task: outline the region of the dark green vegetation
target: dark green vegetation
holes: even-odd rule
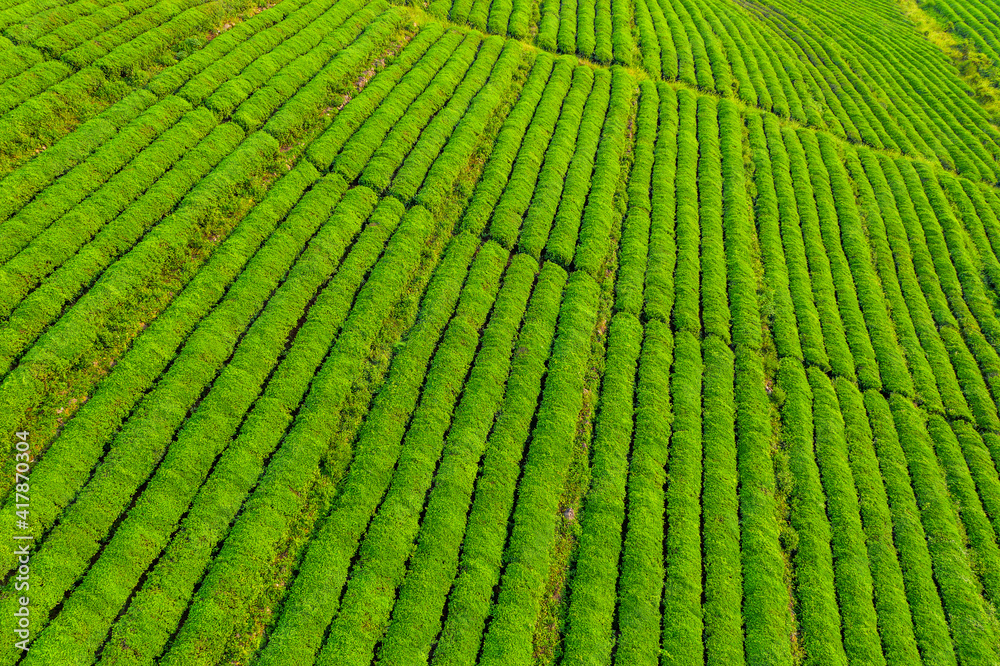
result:
[[[1000,664],[1000,135],[991,95],[1000,49],[997,12],[981,0],[910,2],[671,0],[283,0],[270,4],[192,0],[0,0],[0,542],[0,665],[150,664],[603,666]],[[16,647],[13,630],[22,595],[30,597],[30,651]],[[15,536],[32,535],[29,590],[19,587]]]

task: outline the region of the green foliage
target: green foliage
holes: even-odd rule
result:
[[[277,147],[269,136],[256,134],[248,138],[233,152],[228,153],[239,141],[239,132],[230,126],[220,133],[219,142],[204,156],[196,155],[196,162],[211,168],[212,160],[222,160],[184,199],[180,208],[154,228],[115,265],[115,269],[103,275],[73,306],[20,361],[19,365],[7,377],[23,377],[5,384],[0,389],[0,402],[3,406],[3,424],[12,428],[21,423],[25,413],[40,395],[38,377],[48,370],[70,366],[97,334],[101,315],[109,312],[133,296],[143,283],[159,273],[171,258],[182,251],[198,230],[197,226],[213,207],[220,194],[228,191],[255,170]],[[95,277],[91,274],[78,277],[81,287]]]
[[[664,576],[664,523],[666,467],[671,430],[670,371],[673,358],[673,334],[665,322],[654,320],[647,322],[638,369],[635,416],[635,431],[629,468],[626,502],[628,514],[619,575],[618,624],[619,636],[615,653],[617,659],[625,663],[657,664],[661,653],[662,621],[661,606]]]
[[[18,326],[4,330],[0,343],[3,354],[0,369],[9,371],[31,343],[59,318],[65,305],[80,294],[122,256],[135,251],[133,245],[148,237],[155,224],[175,207],[192,203],[190,197],[196,201],[201,181],[244,137],[237,127],[226,125],[214,129],[179,163],[181,167],[155,183],[137,200],[121,212],[131,202],[117,198],[123,193],[112,190],[100,192],[52,226],[24,251],[9,263],[10,271],[6,275],[13,296],[28,294],[16,306],[9,318]],[[47,247],[51,253],[50,266],[58,269],[48,276],[36,276],[32,267],[17,269],[38,250]],[[127,170],[124,175],[133,179],[128,188],[122,187],[126,196],[136,196],[142,191],[144,171]],[[205,123],[198,129],[197,122],[179,147],[183,149],[198,141],[198,134],[206,131]],[[176,157],[175,146],[161,144],[148,157],[167,154],[169,160]],[[202,201],[201,212],[211,211],[213,202]],[[28,293],[41,277],[45,277],[45,283]],[[90,241],[81,251],[79,246]]]
[[[746,194],[747,188],[741,139],[743,135],[744,126],[735,104],[727,100],[719,102],[718,114],[720,126],[722,159],[722,219],[725,242],[726,268],[729,297],[732,314],[732,340],[735,345],[745,345],[754,349],[760,349],[762,345],[760,308],[757,300],[757,282],[751,249],[754,243],[754,233]]]
[[[613,59],[613,41],[615,21],[612,12],[612,0],[596,0],[595,33],[595,45],[594,58],[599,64],[610,65]],[[615,64],[630,65],[631,53],[624,53],[629,49],[629,44],[620,44],[619,49],[627,60]],[[625,29],[627,33],[631,33],[628,22],[628,11],[624,18],[617,21],[619,31]],[[617,41],[622,42],[621,36],[619,34]],[[618,6],[619,12],[624,8]]]
[[[650,81],[645,81],[640,84],[639,104],[636,122],[637,126],[634,160],[628,184],[628,205],[619,252],[619,268],[615,285],[616,293],[615,308],[639,316],[643,309],[645,276],[648,270],[648,262],[651,216],[651,178],[655,161],[654,150],[657,133],[659,100],[655,85]]]
[[[452,55],[428,86],[406,110],[405,114],[392,128],[364,166],[358,178],[359,183],[370,187],[380,194],[386,190],[407,154],[416,142],[425,127],[444,105],[455,98],[457,88],[461,89],[456,95],[460,100],[468,87],[479,87],[488,75],[500,52],[500,40],[491,40],[480,47],[480,38],[471,34]]]
[[[813,296],[808,264],[803,243],[799,212],[792,183],[789,159],[778,123],[772,117],[766,117],[764,125],[769,149],[778,204],[780,231],[788,272],[790,293],[798,326],[803,358],[806,363],[827,370],[831,367],[822,332],[819,315]]]
[[[336,422],[337,410],[351,389],[357,370],[367,355],[382,324],[412,275],[434,222],[426,211],[417,208],[409,210],[400,223],[398,236],[363,286],[338,336],[312,382],[310,392],[252,495],[241,513],[187,611],[187,618],[162,661],[166,663],[199,663],[213,660],[224,648],[224,641],[265,583],[260,576],[276,555],[275,550],[300,502],[298,494],[311,480]],[[464,278],[474,244],[466,237],[454,241],[429,289],[429,294],[455,293],[455,297],[425,301],[428,308],[421,326],[411,331],[404,349],[394,360],[388,384],[396,390],[380,393],[362,432],[352,466],[372,465],[360,491],[365,498],[385,487],[376,481],[380,469],[384,479],[392,460],[380,449],[372,450],[370,428],[382,427],[380,442],[389,450],[400,445],[403,423],[412,409],[413,384],[421,382],[427,362],[457,298],[456,284]],[[287,615],[299,628],[320,621],[325,626],[330,622],[316,617],[338,599],[325,596],[325,606],[313,608],[311,612]],[[309,641],[296,644],[299,653],[315,653],[318,647],[314,633]],[[300,577],[298,588],[305,587],[306,599],[311,585],[323,584],[313,576]],[[317,555],[313,553],[302,566],[312,568]],[[230,601],[223,607],[217,601],[224,597]],[[292,591],[291,605],[300,594]]]
[[[149,335],[141,337],[67,426],[62,435],[47,452],[45,463],[38,466],[32,480],[41,493],[35,507],[35,517],[41,527],[51,525],[57,515],[72,499],[87,477],[86,471],[99,460],[104,447],[135,405],[152,386],[171,358],[163,350],[175,352],[200,319],[214,306],[222,310],[235,307],[237,302],[231,299],[220,304],[220,299],[227,288],[247,266],[239,287],[232,287],[234,297],[254,282],[262,265],[261,260],[248,264],[256,250],[293,205],[307,185],[319,177],[312,169],[296,169],[274,186],[271,196],[231,234],[230,239],[219,248],[204,271],[198,274],[167,310],[151,325]],[[261,251],[263,257],[278,250],[269,248]],[[191,346],[207,333],[190,338]],[[286,252],[289,262],[296,252]]]
[[[983,337],[968,307],[958,296],[960,291],[954,269],[948,257],[941,257],[936,260],[944,273],[943,277],[938,275],[928,246],[927,239],[914,205],[918,205],[925,216],[934,214],[922,189],[911,199],[897,164],[885,158],[882,166],[896,199],[905,235],[909,239],[916,275],[941,338],[948,352],[965,396],[970,403],[975,418],[981,427],[996,431],[995,405],[989,396],[985,382],[986,377],[998,377],[990,373],[983,377],[976,362],[982,362],[988,368],[992,367],[996,353]],[[909,185],[916,188],[917,174],[909,167]],[[945,285],[956,299],[949,300],[944,290]],[[936,233],[937,242],[943,240]]]
[[[505,5],[503,0],[494,0],[491,9],[490,22],[495,24],[499,28],[507,22],[506,32],[516,39],[523,40],[528,39],[531,29],[528,24],[536,18],[532,14],[532,10],[537,11],[537,5],[527,0],[513,0],[509,16],[505,12]],[[495,31],[501,34],[505,31],[501,28]],[[541,35],[541,24],[539,24],[538,34]],[[495,13],[497,18],[493,19]]]
[[[681,663],[704,652],[701,635],[705,629],[702,614],[703,587],[701,518],[702,464],[702,407],[701,402],[703,366],[700,341],[690,332],[678,331],[674,338],[674,364],[670,382],[673,419],[671,434],[669,463],[666,487],[665,536],[664,623],[661,661],[665,663]]]
[[[993,209],[987,204],[982,191],[970,181],[941,174],[939,179],[950,200],[960,215],[964,230],[971,238],[974,249],[969,248],[973,259],[983,274],[984,286],[989,288],[991,298],[995,298],[1000,288],[1000,266],[991,244],[989,236],[996,230],[998,223]]]
[[[445,73],[456,66],[456,61],[451,60],[452,54],[464,40],[460,33],[451,31],[434,44],[413,68],[405,74],[391,92],[344,144],[330,168],[350,180],[356,179],[396,124],[433,79],[438,70],[445,67],[441,74],[447,79],[455,73]],[[325,134],[330,135],[334,130],[336,123]],[[461,57],[457,61],[459,67],[463,64]],[[478,40],[468,37],[474,43]],[[465,53],[471,57],[466,47]],[[467,59],[463,66],[469,65]]]
[[[189,37],[176,46],[173,52],[174,59],[178,61],[188,57],[202,48],[206,42],[200,37]]]
[[[983,508],[993,527],[994,536],[997,530],[998,521],[996,508],[1000,495],[1000,482],[994,476],[996,467],[991,457],[990,451],[984,440],[994,439],[995,435],[989,434],[984,437],[977,432],[970,423],[955,421],[950,425],[960,444],[962,453],[967,464],[981,500]]]
[[[939,595],[933,579],[931,561],[923,525],[921,524],[906,462],[888,403],[882,396],[869,390],[864,397],[876,443],[876,453],[892,511],[894,530],[916,637],[922,655],[931,656],[940,663],[957,663]]]
[[[799,135],[789,127],[781,131],[789,159],[791,177],[801,223],[802,236],[815,303],[833,373],[851,379],[855,378],[856,361],[848,342],[840,311],[832,275],[831,260],[825,250],[820,228],[820,212],[818,206],[823,205],[823,215],[828,214],[826,193],[818,172],[810,172]],[[858,358],[868,361],[867,350],[858,337],[864,333],[852,327],[852,342],[858,344]],[[862,365],[866,382],[878,381],[873,365]],[[813,183],[814,176],[818,182]]]
[[[0,119],[0,157],[4,157],[3,168],[5,172],[18,165],[62,138],[81,121],[88,120],[108,110],[108,106],[120,101],[129,95],[131,89],[123,82],[110,79],[97,67],[87,67],[56,83],[39,94],[19,104]],[[99,136],[107,137],[106,128],[100,129],[92,125],[87,125],[90,135],[76,138],[65,148],[73,155],[83,145],[88,145],[91,150],[103,141],[94,139]],[[116,109],[116,114],[130,114],[128,121],[154,101],[149,95],[137,95]],[[43,181],[35,183],[28,179],[27,197],[38,191],[58,174],[42,170]],[[17,192],[12,203],[24,203],[26,195]],[[68,153],[59,149],[57,161],[67,160]],[[120,120],[116,127],[124,124],[127,120]]]
[[[202,108],[188,113],[82,203],[55,221],[33,238],[13,240],[23,246],[30,240],[31,244],[5,264],[0,271],[0,282],[3,286],[3,296],[0,300],[0,316],[8,316],[16,306],[31,307],[24,299],[46,275],[45,271],[54,271],[67,262],[69,271],[79,263],[78,253],[85,244],[92,254],[100,249],[114,257],[110,248],[121,243],[131,246],[159,218],[168,213],[186,191],[204,177],[219,159],[233,149],[243,137],[237,128],[223,127],[210,136],[217,123],[213,115]],[[160,177],[183,158],[183,167],[166,178]],[[185,156],[204,140],[206,145]]]
[[[410,194],[411,183],[416,183],[419,179],[427,161],[433,158],[433,162],[428,168],[422,184],[413,199],[430,210],[437,210],[443,205],[466,166],[475,158],[475,153],[492,118],[504,108],[504,100],[511,90],[515,70],[526,61],[529,66],[533,57],[512,42],[508,42],[488,82],[470,103],[468,111],[458,122],[440,154],[433,154],[436,143],[445,140],[444,135],[453,119],[449,117],[439,132],[435,126],[435,133],[424,136],[410,155],[402,173],[398,176],[394,184],[393,193],[406,199]]]
[[[554,68],[555,58],[546,54],[540,54],[536,59],[518,101],[506,119],[494,143],[494,148],[486,165],[482,176],[463,214],[460,228],[478,235],[484,231],[490,219],[491,213],[505,189],[524,136],[546,88],[546,83]]]
[[[310,545],[301,573],[304,579],[321,583],[301,591],[295,599],[297,607],[314,607],[316,596],[336,599],[343,587],[343,596],[316,662],[323,664],[368,664],[386,627],[419,528],[423,506],[443,450],[445,435],[453,424],[452,416],[459,395],[471,388],[464,381],[474,358],[480,333],[497,294],[508,255],[500,246],[489,242],[479,249],[469,271],[453,316],[438,345],[423,383],[412,384],[413,397],[399,397],[416,406],[400,448],[391,481],[374,517],[355,514],[354,497],[341,495],[329,521]],[[264,660],[284,664],[292,652],[301,641],[294,631],[281,633],[281,626],[273,636]],[[363,484],[367,498],[377,501],[382,494],[371,484],[371,475],[352,469],[346,483]],[[357,542],[344,526],[368,526],[355,558],[351,559]],[[372,512],[375,503],[363,504]],[[415,395],[419,387],[419,404]],[[345,584],[343,575],[349,573]]]
[[[931,415],[927,421],[927,429],[933,442],[937,458],[943,468],[950,496],[957,499],[958,516],[968,541],[970,563],[979,578],[985,600],[995,607],[1000,589],[1000,551],[997,547],[996,536],[985,512],[970,471],[970,465],[964,456],[956,434],[946,421],[938,415]]]
[[[907,602],[899,556],[893,538],[893,522],[886,490],[873,443],[873,433],[868,421],[861,392],[849,380],[837,379],[833,382],[843,419],[847,460],[856,490],[866,546],[878,626],[885,662],[892,665],[910,663],[919,658],[910,609]],[[860,564],[863,555],[856,550],[848,556]],[[864,570],[858,570],[854,580],[863,580]],[[828,395],[825,388],[821,393],[825,405]],[[857,549],[855,531],[851,546]],[[844,464],[841,456],[839,464]]]
[[[567,665],[609,661],[615,640],[613,623],[616,605],[616,584],[622,544],[622,530],[626,515],[626,483],[633,428],[634,396],[637,364],[643,335],[642,327],[634,316],[620,312],[612,320],[595,434],[591,486],[585,498],[583,529],[570,601],[563,662]]]
[[[928,534],[933,535],[928,541],[928,548],[933,564],[934,575],[953,634],[955,651],[962,663],[989,663],[997,659],[997,620],[983,598],[965,550],[961,546],[958,517],[948,495],[948,490],[922,416],[912,404],[894,395],[890,400],[893,417],[899,437],[899,442],[906,454],[913,490],[920,504],[920,517]]]
[[[490,0],[475,0],[469,14],[469,24],[480,30],[485,30],[490,6]]]
[[[936,178],[922,165],[913,166],[906,163],[900,164],[901,172],[909,190],[920,221],[923,227],[923,235],[942,288],[956,317],[963,328],[971,329],[978,328],[983,336],[994,345],[1000,344],[1000,325],[990,305],[990,301],[984,292],[979,273],[967,254],[962,230]],[[990,358],[990,365],[995,368],[995,362]]]
[[[831,141],[823,135],[819,135],[819,147],[829,172],[837,213],[838,224],[835,229],[832,224],[824,230],[838,262],[838,271],[843,272],[843,261],[849,264],[854,283],[857,287],[856,298],[860,305],[870,338],[870,344],[885,389],[912,398],[914,391],[913,385],[903,361],[881,292],[881,286],[875,277],[854,196],[842,165],[842,161]],[[845,299],[850,305],[850,287],[845,274],[841,279],[844,283]],[[856,321],[857,313],[852,310],[849,320]],[[842,250],[837,252],[837,238],[839,234]],[[856,336],[861,345],[865,349],[863,336]]]
[[[840,239],[840,218],[848,214],[845,210],[836,208],[833,199],[830,177],[821,157],[815,133],[802,131],[799,135],[809,164],[809,174],[813,185],[819,224],[818,230],[829,266],[829,275],[835,290],[835,296],[845,336],[854,360],[854,368],[862,387],[882,388],[874,352],[858,302],[857,294],[849,266]],[[813,233],[805,231],[808,247],[809,240]]]
[[[635,13],[636,29],[643,68],[652,76],[658,79],[662,75],[660,47],[657,41],[657,33],[650,12],[647,0],[636,0],[635,7]]]
[[[564,53],[576,53],[576,35],[578,27],[577,13],[580,0],[561,0],[557,4],[559,9],[558,24],[558,29],[556,37],[556,47],[559,52]],[[583,0],[585,5],[587,0]]]
[[[9,79],[0,86],[0,113],[5,114],[20,104],[68,77],[72,72],[72,68],[63,63],[56,61],[46,61],[36,65],[27,71]]]
[[[634,62],[636,47],[634,40],[632,27],[633,21],[633,9],[631,4],[621,0],[611,0],[611,43],[614,60],[618,65],[631,66]],[[597,59],[602,62],[601,58],[604,54],[598,45]]]
[[[652,174],[650,235],[646,273],[644,314],[648,318],[670,323],[675,298],[674,287],[674,275],[677,259],[677,250],[675,224],[675,182],[677,146],[677,98],[672,88],[661,83],[658,87],[659,103],[659,128],[654,149],[654,162]]]
[[[494,0],[489,5],[489,13],[486,25],[486,29],[489,33],[502,35],[508,33],[508,28],[511,24],[511,17],[514,6],[513,0]],[[518,39],[525,39],[522,34],[514,34],[515,27],[511,26],[511,34]],[[518,24],[527,21],[527,17],[518,16]],[[524,2],[519,2],[518,4],[523,13]],[[527,31],[520,24],[516,29]]]
[[[740,533],[734,391],[734,354],[718,337],[710,336],[701,341],[704,368],[701,423],[704,455],[703,474],[702,512],[704,564],[704,635],[706,662],[710,664],[744,664],[744,652],[741,610],[742,586],[742,572],[740,568]]]
[[[566,174],[563,192],[545,248],[545,257],[558,263],[564,267],[569,267],[574,260],[582,218],[590,189],[598,183],[594,170],[595,161],[600,145],[601,129],[607,121],[607,113],[611,99],[613,75],[607,70],[601,69],[595,72],[593,88],[584,108],[575,150]],[[612,192],[618,183],[611,184]],[[621,93],[621,87],[615,91]]]
[[[147,398],[147,405],[162,401],[164,393],[175,398],[177,412],[195,411],[180,429],[171,428],[165,410],[148,410],[160,417],[151,422],[133,419],[112,445],[113,456],[104,460],[98,473],[101,483],[89,483],[66,516],[83,510],[92,529],[99,516],[108,522],[134,490],[119,477],[121,468],[129,471],[128,481],[135,483],[151,473],[141,460],[153,461],[163,457],[142,495],[103,550],[100,564],[90,568],[65,611],[35,645],[37,655],[78,653],[82,655],[97,650],[111,624],[125,606],[132,588],[161,552],[211,470],[215,459],[225,450],[286,347],[286,342],[318,291],[374,208],[375,196],[363,187],[348,192],[327,223],[316,232],[280,286],[272,293],[258,280],[256,297],[243,297],[238,305],[251,311],[241,316],[243,322],[253,321],[238,341],[232,336],[219,335],[205,347],[183,349],[170,371]],[[310,205],[304,211],[315,229],[326,217],[322,205],[333,207],[344,184],[334,184],[311,192],[327,191],[320,207],[315,196],[308,198]],[[89,553],[84,540],[65,529],[60,540],[49,540],[46,552],[59,551],[68,540],[77,554]],[[70,631],[60,619],[83,611],[88,617],[87,632]],[[205,323],[226,327],[225,310],[216,309]],[[215,374],[211,393],[193,407],[204,386],[203,382]],[[173,434],[174,438],[165,454],[154,450]],[[208,359],[226,366],[208,371]]]
[[[758,351],[739,345],[735,351],[735,383],[737,466],[740,479],[739,498],[741,534],[741,557],[743,576],[743,610],[746,658],[748,663],[790,664],[792,659],[790,642],[791,624],[788,605],[788,591],[784,583],[785,564],[780,547],[775,494],[775,474],[771,454],[771,423],[767,396],[765,392],[762,360]]]
[[[633,80],[623,68],[617,66],[612,69],[612,84],[608,113],[603,126],[594,163],[591,187],[581,222],[577,251],[574,256],[574,268],[587,271],[596,276],[604,263],[610,247],[610,239],[614,218],[617,213],[613,200],[621,177],[621,164],[626,142],[626,123],[631,113],[634,84]]]
[[[92,122],[78,129],[73,136],[80,135],[75,142],[77,148],[96,147],[93,153],[83,155],[83,160],[54,165],[58,151],[68,155],[70,146],[62,142],[52,150],[12,174],[2,184],[13,189],[27,199],[35,188],[44,188],[0,227],[3,247],[0,251],[0,261],[7,262],[20,251],[44,229],[103,185],[175,123],[186,112],[191,110],[190,105],[180,98],[170,97],[143,110],[145,104],[152,100],[148,95],[135,95],[139,100],[129,99],[118,106],[141,111],[134,119],[125,116],[126,125],[110,136],[102,136],[107,140],[98,146],[86,146],[96,130],[109,131],[115,127],[102,118],[102,123]],[[49,179],[45,174],[60,167],[68,169],[52,186],[45,187]],[[20,197],[12,196],[7,200],[11,205],[9,210],[14,210]],[[23,178],[38,178],[38,183],[23,183]]]
[[[677,256],[674,277],[674,302],[672,321],[675,330],[684,330],[697,334],[701,333],[700,304],[700,232],[698,210],[698,188],[697,171],[698,167],[697,110],[697,98],[689,91],[683,89],[677,93],[678,104],[676,194],[676,238]]]
[[[218,663],[553,664],[995,664],[1000,630],[1000,412],[1000,196],[1000,131],[947,60],[905,18],[927,18],[905,2],[904,21],[878,7],[792,3],[728,8],[714,2],[643,0],[283,0],[275,4],[192,0],[0,0],[0,171],[0,281],[0,431],[32,430],[32,506],[35,639],[28,656],[2,647],[6,661],[169,665]],[[1000,17],[979,1],[935,0],[980,71]],[[4,507],[15,513],[13,440],[8,439]],[[9,614],[19,607],[9,584],[0,602]],[[0,557],[0,574],[20,565],[11,551]]]
[[[576,32],[576,45],[575,52],[584,58],[592,60],[594,56],[594,50],[596,41],[595,26],[596,5],[595,0],[578,0],[576,12],[577,27]]]
[[[150,17],[146,23],[142,15],[135,17],[134,21],[126,21],[115,28],[102,34],[100,40],[93,40],[64,54],[62,59],[77,67],[93,64],[108,74],[127,76],[154,63],[160,54],[168,50],[172,45],[194,33],[201,32],[219,20],[222,14],[221,5],[214,3],[204,3],[187,9],[168,21],[158,24],[159,19]],[[179,9],[195,3],[188,1],[176,3]]]
[[[442,623],[441,615],[449,588],[458,570],[459,554],[479,462],[485,452],[488,435],[502,404],[505,384],[510,373],[516,338],[538,268],[532,258],[517,254],[511,261],[467,383],[455,412],[422,524],[417,548],[408,564],[407,574],[392,612],[392,620],[378,656],[381,662],[391,664],[412,663],[428,650]]]
[[[821,134],[818,142],[832,183],[843,250],[857,286],[857,297],[864,315],[883,385],[887,390],[912,398],[914,388],[896,343],[896,336],[889,321],[888,308],[881,296],[882,289],[875,275],[855,199],[839,156],[831,141]],[[832,226],[826,232],[834,243],[834,230]]]
[[[223,455],[182,525],[191,538],[173,543],[151,574],[144,589],[132,600],[129,609],[112,634],[112,644],[104,648],[103,657],[111,663],[124,663],[130,659],[135,645],[144,645],[144,654],[157,655],[176,627],[198,581],[210,563],[212,551],[226,533],[242,502],[261,474],[266,460],[282,438],[307,390],[311,379],[335,337],[337,323],[344,318],[361,281],[378,258],[384,244],[402,213],[400,205],[390,201],[381,204],[341,265],[335,278],[321,292],[306,321],[294,337],[287,358],[247,417],[238,436]],[[265,259],[270,251],[280,249],[284,242],[278,234],[261,251],[259,260],[254,262],[254,270],[266,269]],[[317,200],[307,195],[298,206],[304,212],[308,203],[315,207]],[[288,219],[303,221],[301,213]]]
[[[701,232],[699,254],[701,275],[701,316],[704,335],[715,335],[728,344],[731,342],[730,329],[731,316],[727,291],[727,268],[722,215],[722,178],[717,105],[710,97],[704,96],[698,98],[697,119],[698,153],[698,215]]]
[[[459,23],[467,22],[469,13],[473,4],[473,0],[452,0],[450,13],[448,17],[452,22]]]
[[[301,29],[316,17],[317,3],[306,3],[302,0],[285,0],[239,23],[212,39],[205,47],[175,65],[160,72],[149,81],[148,88],[159,96],[176,93],[195,104],[201,102],[230,77],[237,75],[256,58],[263,55],[280,44],[283,32],[293,33]]]
[[[439,59],[442,49],[454,47],[457,36],[453,35],[443,42],[442,35],[445,29],[439,24],[433,24],[413,38],[395,59],[391,65],[384,70],[354,99],[353,103],[340,112],[326,130],[310,144],[306,151],[306,157],[319,169],[328,170],[349,141],[361,131],[366,122],[382,104],[400,81],[422,58]],[[367,136],[362,133],[357,142],[369,139],[373,130],[369,129]],[[402,111],[394,105],[387,105],[397,114]],[[369,151],[374,150],[368,141],[362,145]],[[363,165],[345,168],[359,171]],[[435,44],[438,49],[432,53],[428,50]],[[408,89],[397,94],[409,93]],[[378,127],[377,122],[371,127]],[[378,117],[384,117],[384,112]],[[388,132],[388,127],[382,130]]]
[[[557,36],[562,29],[559,12],[560,4],[559,0],[539,0],[540,14],[537,24],[537,34],[535,42],[538,47],[547,51],[556,51],[556,44]],[[515,24],[512,16],[511,25]],[[526,16],[523,23],[527,24]]]
[[[585,272],[575,272],[569,278],[565,297],[560,310],[558,330],[549,364],[550,368],[525,459],[524,470],[518,488],[518,500],[511,518],[513,525],[505,558],[506,563],[491,621],[484,637],[480,662],[530,664],[534,629],[539,610],[539,597],[543,591],[555,535],[555,520],[568,468],[569,453],[582,403],[582,391],[590,347],[588,343],[596,322],[597,284]]]
[[[770,158],[764,133],[761,113],[748,116],[747,123],[755,177],[756,199],[754,203],[754,210],[764,269],[765,292],[768,298],[767,324],[774,340],[778,356],[804,360],[789,285],[789,272],[786,265],[779,225],[779,211]],[[735,248],[739,256],[743,256],[743,245]]]
[[[833,557],[831,547],[831,526],[827,516],[828,509],[814,447],[813,395],[805,372],[796,359],[783,359],[780,363],[778,382],[786,396],[782,409],[782,438],[789,450],[789,466],[794,482],[791,499],[791,523],[798,537],[793,559],[795,576],[796,614],[800,624],[807,663],[823,664],[848,663],[840,631],[841,619],[834,583]],[[816,441],[820,439],[820,427],[816,427]],[[823,436],[836,435],[826,432]]]
[[[833,385],[828,376],[812,367],[807,373],[813,397],[813,416],[816,456],[826,501],[827,514],[830,520],[832,553],[834,564],[834,581],[842,619],[843,648],[849,661],[876,664],[885,663],[879,639],[876,614],[873,604],[873,584],[862,526],[857,489],[850,468],[845,426]]]
[[[405,17],[401,9],[388,9],[385,3],[376,2],[367,5],[355,14],[342,26],[315,48],[287,65],[239,106],[232,114],[232,119],[247,131],[253,131],[264,126],[279,139],[286,138],[292,129],[300,127],[306,118],[318,112],[329,98],[331,89],[343,85],[350,76],[366,65],[385,49],[386,42],[397,32]],[[278,108],[282,113],[281,117],[273,119]]]
[[[971,413],[963,395],[943,342],[935,326],[933,317],[919,283],[899,211],[885,175],[874,155],[867,151],[858,151],[866,177],[860,178],[860,166],[855,166],[853,171],[864,195],[866,189],[863,184],[870,182],[872,193],[878,204],[879,215],[870,214],[867,218],[870,238],[878,257],[880,274],[888,297],[899,293],[892,310],[899,331],[907,328],[905,315],[909,315],[917,340],[910,339],[907,349],[908,362],[915,381],[926,374],[920,371],[920,349],[926,356],[928,370],[932,372],[946,413],[971,418]],[[933,394],[926,388],[921,395],[932,397],[926,402],[934,405]],[[906,307],[899,307],[902,301]]]
[[[546,263],[539,274],[515,348],[503,403],[488,439],[462,546],[460,567],[448,600],[446,617],[434,654],[434,665],[460,664],[474,661],[479,653],[482,631],[491,612],[495,586],[499,584],[508,532],[507,524],[513,510],[521,463],[533,416],[536,411],[556,328],[559,305],[567,277],[565,272],[555,263]]]
[[[559,118],[545,152],[544,162],[534,185],[530,204],[527,208],[518,242],[519,250],[539,258],[549,236],[565,184],[566,173],[573,157],[585,103],[593,88],[594,71],[586,67],[576,67],[573,72],[573,82],[563,102]],[[494,211],[495,224],[497,214],[506,212],[500,204]]]
[[[488,75],[481,70],[471,73],[445,107],[422,133],[420,139],[401,166],[394,179],[390,193],[405,201],[413,200],[431,168],[435,167],[434,178],[430,180],[430,188],[437,180],[439,188],[449,190],[467,163],[477,140],[481,138],[482,128],[499,104],[500,96],[509,88],[515,71],[524,54],[520,46],[513,42],[504,45],[499,38],[490,38],[481,48],[490,56],[477,58],[476,67],[485,67],[487,63],[493,66]],[[475,125],[460,125],[467,112],[475,119]],[[493,63],[493,49],[499,50],[503,45],[503,51],[496,54],[499,58]],[[426,205],[433,208],[436,204],[428,196]],[[468,112],[471,104],[475,104],[474,111]],[[458,133],[458,138],[452,139],[453,132]],[[425,202],[421,196],[417,202]],[[449,146],[453,140],[456,145]]]
[[[581,88],[586,89],[590,87],[589,69],[577,76],[575,72],[586,68],[575,68],[570,58],[560,58],[554,69],[529,126],[527,127],[516,159],[512,165],[505,189],[491,212],[489,236],[508,249],[515,247],[521,228],[523,216],[529,207],[548,144],[556,127],[565,98],[573,89],[574,101],[578,101]]]

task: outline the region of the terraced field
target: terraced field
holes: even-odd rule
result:
[[[984,0],[765,0],[288,0],[248,5],[246,0],[0,0],[0,575],[0,665],[419,665],[990,665],[1000,663],[1000,108],[998,12]]]

